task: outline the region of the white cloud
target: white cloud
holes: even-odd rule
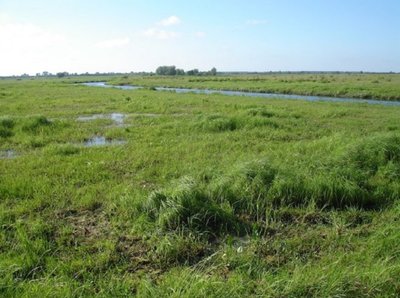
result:
[[[32,24],[5,23],[0,25],[0,40],[2,41],[0,44],[0,50],[1,52],[5,51],[30,52],[35,50],[46,49],[50,47],[55,47],[64,44],[66,41],[65,37],[61,35],[41,28]]]
[[[247,25],[251,25],[255,26],[258,25],[262,25],[267,24],[267,20],[259,19],[250,19],[252,20],[247,20],[246,23]]]
[[[97,47],[100,48],[120,48],[125,46],[129,44],[130,42],[130,38],[126,37],[125,38],[121,38],[113,39],[102,41],[94,45]]]
[[[0,23],[8,22],[11,21],[11,18],[8,14],[0,12]]]
[[[198,38],[204,38],[206,35],[206,33],[202,31],[199,31],[195,33],[195,36]]]
[[[167,18],[160,21],[158,24],[165,27],[175,25],[177,25],[181,23],[181,19],[176,16],[171,16]]]
[[[32,73],[50,69],[51,66],[54,69],[61,70],[65,69],[68,65],[74,52],[70,45],[70,41],[64,36],[60,34],[33,24],[27,23],[10,23],[2,22],[0,25],[0,63],[1,67],[0,71],[2,75],[28,72]]]
[[[146,37],[155,39],[164,40],[168,40],[176,38],[182,35],[178,32],[170,30],[160,28],[160,26],[163,27],[167,27],[180,24],[181,22],[180,18],[176,16],[171,16],[167,18],[166,18],[155,24],[155,26],[148,29],[142,32],[142,35]]]
[[[166,40],[175,38],[179,36],[179,33],[172,31],[165,30],[161,29],[154,28],[150,28],[143,32],[143,35],[150,38],[154,38],[162,40]]]

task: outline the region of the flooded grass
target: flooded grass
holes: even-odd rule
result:
[[[84,147],[92,147],[103,146],[118,145],[122,145],[128,143],[124,140],[120,140],[108,139],[106,137],[102,136],[95,136],[85,141],[83,144]]]
[[[17,153],[16,151],[11,149],[6,149],[8,150],[0,150],[0,159],[12,159],[16,157],[17,157]]]
[[[96,87],[115,88],[123,90],[135,90],[140,89],[143,87],[136,86],[124,85],[120,85],[112,86],[108,85],[104,82],[90,82],[86,83],[81,83],[85,86]]]
[[[92,121],[99,119],[111,119],[114,123],[114,125],[119,126],[123,126],[124,124],[124,122],[127,116],[125,114],[119,113],[111,113],[109,114],[94,114],[85,116],[81,116],[77,117],[77,121],[85,122]]]

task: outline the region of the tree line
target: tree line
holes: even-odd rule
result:
[[[171,66],[159,66],[156,70],[156,74],[158,75],[171,76],[181,76],[186,75],[191,76],[208,75],[213,76],[217,75],[217,70],[214,66],[211,70],[205,72],[201,72],[197,69],[194,69],[186,71],[186,73],[183,69],[175,68],[177,67],[173,65]]]

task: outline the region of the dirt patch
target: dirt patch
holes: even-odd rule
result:
[[[63,235],[59,235],[64,241],[67,240],[67,245],[78,246],[93,244],[101,239],[109,239],[115,237],[112,232],[111,226],[104,213],[97,211],[86,210],[80,211],[71,209],[57,213],[57,217],[61,218],[64,222],[64,227],[69,227],[68,232]]]
[[[151,261],[149,257],[151,248],[142,237],[127,235],[121,235],[124,231],[119,231],[111,225],[105,213],[99,209],[94,211],[88,210],[75,210],[73,209],[60,212],[56,215],[64,221],[63,227],[67,229],[58,233],[58,237],[61,245],[67,246],[80,247],[90,250],[101,246],[102,241],[106,240],[115,243],[114,250],[110,258],[110,262],[116,264],[126,264],[126,271],[133,272],[142,271],[156,274],[159,270]]]
[[[130,272],[135,272],[139,270],[150,271],[155,271],[156,269],[153,265],[149,257],[150,248],[147,243],[145,243],[141,237],[127,236],[120,236],[117,241],[115,251],[118,257],[124,261],[129,263],[127,270]]]

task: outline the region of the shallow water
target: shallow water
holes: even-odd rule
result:
[[[268,93],[235,91],[218,90],[187,88],[156,87],[155,89],[158,91],[172,91],[178,93],[212,94],[219,94],[231,96],[261,97],[262,98],[286,99],[297,100],[303,100],[316,102],[320,101],[331,102],[342,102],[359,103],[379,105],[390,106],[400,106],[400,102],[396,101],[391,101],[368,99],[340,98],[338,97],[312,96],[289,94]],[[114,86],[106,84],[106,82],[97,82],[95,83],[84,83],[84,85],[88,86],[99,87],[114,88],[130,90],[140,89],[144,87],[136,86]]]
[[[124,123],[124,118],[127,117],[123,114],[119,113],[111,113],[110,116],[111,120],[113,120],[114,121],[116,125],[123,125]]]
[[[88,82],[86,83],[82,83],[83,85],[88,86],[97,87],[114,88],[125,90],[133,90],[140,89],[143,88],[139,86],[135,86],[125,85],[119,86],[109,85],[105,83],[107,82]]]
[[[104,146],[115,145],[119,145],[126,144],[126,141],[124,140],[119,139],[119,140],[108,139],[103,136],[96,136],[86,140],[83,144],[83,146],[87,147]]]
[[[316,101],[340,102],[363,103],[370,104],[390,106],[400,106],[400,102],[379,100],[375,100],[347,98],[330,97],[320,96],[310,96],[290,94],[267,93],[255,92],[229,91],[221,90],[199,89],[179,88],[161,87],[157,87],[156,90],[159,91],[173,91],[177,93],[185,93],[208,94],[219,94],[231,96],[238,96],[257,97],[268,98],[283,99],[302,100],[318,102]]]
[[[16,157],[17,155],[15,150],[9,149],[7,150],[0,150],[0,159],[11,159]]]
[[[124,124],[124,120],[126,117],[126,115],[121,113],[113,113],[109,114],[96,114],[85,116],[81,116],[77,117],[77,121],[83,121],[83,122],[96,120],[97,119],[109,119],[113,120],[115,125],[119,126],[123,126]]]

